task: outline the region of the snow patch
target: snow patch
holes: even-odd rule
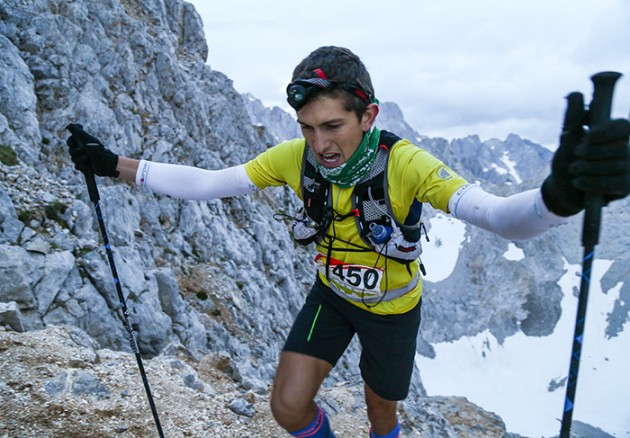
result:
[[[503,255],[504,258],[511,261],[519,261],[525,258],[525,256],[524,251],[520,248],[519,248],[513,243],[509,243],[508,245],[508,249]]]
[[[472,337],[465,337],[453,342],[434,344],[435,360],[417,354],[416,361],[425,387],[429,395],[462,395],[487,410],[495,412],[503,418],[509,431],[528,436],[558,436],[565,398],[565,378],[568,373],[577,304],[576,291],[579,287],[581,266],[568,264],[565,260],[566,273],[559,282],[564,294],[561,318],[552,334],[545,337],[527,337],[521,332],[506,339],[502,345],[487,331]],[[596,260],[593,267],[583,346],[573,418],[599,428],[618,437],[630,437],[630,380],[627,376],[630,359],[630,323],[626,323],[622,332],[614,338],[606,338],[606,319],[620,293],[621,283],[603,294],[600,280],[613,262],[604,260]]]
[[[501,162],[506,166],[508,170],[510,175],[514,178],[516,184],[521,184],[522,180],[519,175],[516,169],[516,162],[512,161],[510,158],[509,154],[506,150],[500,159]]]
[[[430,282],[439,282],[449,277],[452,273],[458,260],[459,254],[465,239],[466,233],[466,225],[462,222],[444,213],[438,212],[436,216],[430,219],[429,224],[429,242],[422,241],[423,249],[422,258],[427,270],[427,274],[423,279]]]

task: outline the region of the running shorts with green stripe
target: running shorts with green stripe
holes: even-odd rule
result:
[[[359,366],[363,380],[377,395],[387,400],[397,401],[405,398],[408,393],[413,368],[416,349],[416,342],[421,316],[421,301],[411,310],[402,314],[380,315],[369,312],[343,299],[317,279],[296,319],[285,344],[284,351],[298,352],[324,360],[334,366],[347,348],[355,333],[358,335],[362,348]]]

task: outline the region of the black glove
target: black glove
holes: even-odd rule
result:
[[[568,96],[568,102],[561,142],[552,162],[552,173],[544,182],[542,188],[543,199],[549,210],[561,216],[569,216],[577,213],[584,208],[586,192],[602,197],[605,204],[613,200],[624,198],[630,193],[630,121],[623,119],[607,120],[585,133],[583,126],[587,119],[581,93],[573,93]]]
[[[630,194],[630,147],[629,143],[630,129],[630,121],[626,119],[607,120],[589,131],[586,136],[586,141],[578,145],[574,153],[578,158],[568,168],[573,177],[573,185],[580,190],[602,196],[604,203],[623,198]]]
[[[67,140],[71,157],[76,169],[87,174],[92,173],[101,176],[116,177],[120,174],[116,169],[118,161],[118,156],[105,147],[98,139],[85,132],[81,124],[71,124],[66,127],[72,134]]]
[[[584,209],[585,201],[585,192],[574,186],[573,181],[574,176],[569,171],[570,165],[576,161],[576,149],[584,141],[585,133],[583,126],[587,120],[582,93],[573,92],[567,96],[567,108],[564,120],[562,133],[560,139],[560,144],[552,160],[551,173],[542,184],[542,194],[543,200],[548,209],[559,216],[571,216]]]

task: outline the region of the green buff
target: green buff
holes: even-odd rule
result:
[[[363,137],[362,142],[349,160],[341,165],[334,168],[326,168],[317,161],[317,167],[322,176],[328,181],[342,188],[347,188],[356,185],[368,172],[377,154],[380,136],[380,130],[374,126],[370,131],[366,132]]]

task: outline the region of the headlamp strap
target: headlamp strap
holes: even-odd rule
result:
[[[328,79],[326,75],[323,71],[322,69],[318,68],[316,69],[314,69],[313,72],[320,78],[325,80],[329,80]]]
[[[367,93],[363,91],[360,87],[352,86],[354,93],[361,98],[366,101],[371,102],[370,96],[369,98],[367,94]],[[329,80],[328,78],[322,69],[318,68],[313,70],[313,74],[314,73],[321,79],[325,80]],[[333,82],[335,81],[330,81]]]
[[[355,94],[364,100],[369,102],[371,101],[368,97],[366,93],[362,90],[358,88],[355,89]]]

